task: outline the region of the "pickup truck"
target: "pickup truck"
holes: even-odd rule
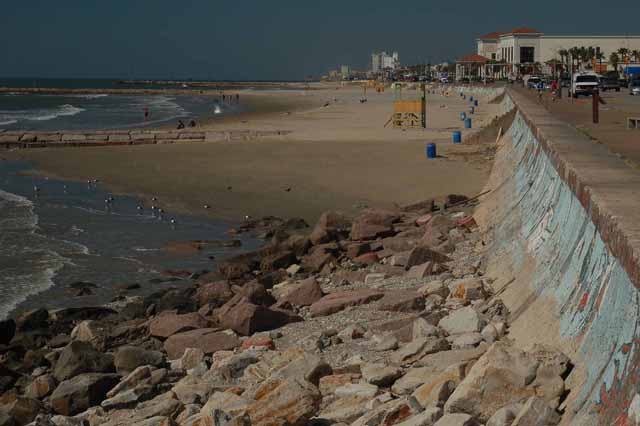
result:
[[[588,96],[598,89],[599,85],[599,79],[597,74],[593,73],[582,73],[574,75],[571,90],[572,96],[577,99],[579,96],[584,95]]]
[[[599,88],[604,92],[608,90],[615,90],[616,92],[620,92],[621,88],[621,86],[618,78],[616,77],[602,77],[604,78],[600,79],[600,84]]]

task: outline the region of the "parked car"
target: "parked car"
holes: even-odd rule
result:
[[[616,92],[620,92],[621,88],[620,82],[619,81],[617,77],[605,77],[601,79],[600,78],[600,83],[599,87],[604,93],[608,90],[615,90]]]
[[[629,85],[630,95],[639,96],[640,96],[640,79],[636,79],[631,81]]]
[[[585,72],[574,75],[571,89],[572,95],[575,99],[582,95],[588,96],[598,89],[599,83],[599,79],[597,74],[592,72]]]
[[[526,84],[528,88],[533,89],[537,89],[541,88],[543,84],[543,80],[540,77],[536,76],[530,76],[528,79]]]

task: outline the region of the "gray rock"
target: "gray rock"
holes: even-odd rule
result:
[[[83,373],[105,373],[113,371],[113,356],[106,354],[99,353],[89,342],[73,341],[62,350],[53,370],[54,377],[59,381],[63,381]]]
[[[428,408],[424,411],[400,423],[397,423],[396,426],[434,426],[437,421],[442,417],[442,409],[437,407],[431,407],[433,408]]]
[[[383,335],[374,335],[372,339],[374,343],[373,351],[383,352],[398,349],[399,345],[398,340],[393,334],[385,334]]]
[[[372,384],[366,383],[348,383],[335,389],[334,393],[338,398],[351,397],[355,396],[362,398],[373,398],[378,392],[378,386]]]
[[[68,380],[63,381],[55,390],[50,398],[50,403],[54,411],[59,414],[69,416],[77,414],[93,406],[98,405],[105,399],[107,392],[117,384],[119,380],[119,376],[115,374],[108,374],[88,373],[79,375]]]
[[[468,414],[445,414],[442,418],[437,421],[434,426],[477,426],[478,423]]]
[[[451,313],[442,319],[440,321],[438,325],[450,335],[475,332],[480,331],[482,324],[478,314],[474,308],[470,307],[465,307]]]
[[[391,366],[380,363],[366,363],[361,369],[363,378],[367,382],[378,386],[387,387],[392,385],[394,381],[402,375],[402,371],[399,367]]]
[[[473,332],[471,333],[466,333],[458,335],[453,336],[452,345],[452,349],[468,349],[476,347],[483,339],[481,334],[477,332]]]
[[[450,346],[446,339],[442,338],[435,338],[422,338],[414,340],[393,353],[390,358],[393,363],[399,365],[410,364],[427,355],[437,352],[448,350]]]
[[[495,412],[487,422],[486,426],[511,426],[517,415],[523,408],[523,404],[517,404],[512,404],[504,407]]]
[[[504,342],[497,342],[475,363],[465,378],[456,389],[445,405],[445,413],[467,413],[472,415],[480,421],[486,422],[497,410],[507,405],[518,402],[536,394],[535,388],[530,385],[535,378],[539,362],[526,353]]]
[[[163,364],[164,360],[163,352],[146,350],[142,348],[134,346],[122,346],[115,352],[114,362],[117,372],[121,374],[128,374],[137,368],[144,365],[159,366]]]
[[[545,400],[536,397],[532,397],[527,400],[522,409],[513,422],[511,426],[555,426],[560,422],[561,418],[559,414],[547,404]]]
[[[111,398],[104,400],[100,405],[104,408],[109,410],[112,409],[119,409],[133,406],[142,398],[152,393],[153,387],[150,385],[140,385],[139,387],[122,392]]]
[[[413,322],[412,329],[412,341],[420,338],[435,337],[440,335],[441,330],[437,327],[431,324],[423,318],[418,318]]]
[[[259,360],[257,354],[252,351],[245,351],[227,358],[220,363],[218,370],[222,376],[227,379],[235,379],[241,377],[244,371],[249,365],[257,363]]]

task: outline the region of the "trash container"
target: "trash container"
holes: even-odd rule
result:
[[[437,154],[436,153],[436,144],[434,143],[428,143],[426,146],[426,154],[427,158],[431,159],[436,158]]]
[[[474,106],[476,106],[477,108],[478,104],[478,100],[475,100],[474,102]]]
[[[453,143],[456,144],[461,143],[462,137],[461,131],[454,131],[453,134]]]
[[[466,118],[464,122],[464,125],[466,129],[471,129],[472,127],[472,122],[471,118]]]

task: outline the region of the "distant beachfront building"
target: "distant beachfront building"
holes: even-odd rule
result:
[[[393,52],[390,56],[387,52],[384,51],[380,52],[375,52],[371,54],[372,60],[372,67],[371,69],[373,74],[380,74],[386,71],[393,71],[399,67],[399,56],[398,52]]]
[[[342,76],[342,78],[347,78],[351,76],[352,72],[351,67],[348,65],[341,65],[340,72]]]
[[[616,68],[620,69],[634,62],[640,62],[640,35],[608,36],[595,35],[569,36],[547,35],[533,28],[523,27],[506,32],[491,32],[476,39],[477,53],[466,56],[457,61],[458,78],[473,76],[479,77],[497,74],[501,76],[525,74],[537,71],[552,71],[557,66],[569,67],[569,60],[574,59],[574,66],[588,67],[600,72]],[[617,63],[611,63],[612,55],[617,59]],[[580,53],[573,48],[584,48]]]

